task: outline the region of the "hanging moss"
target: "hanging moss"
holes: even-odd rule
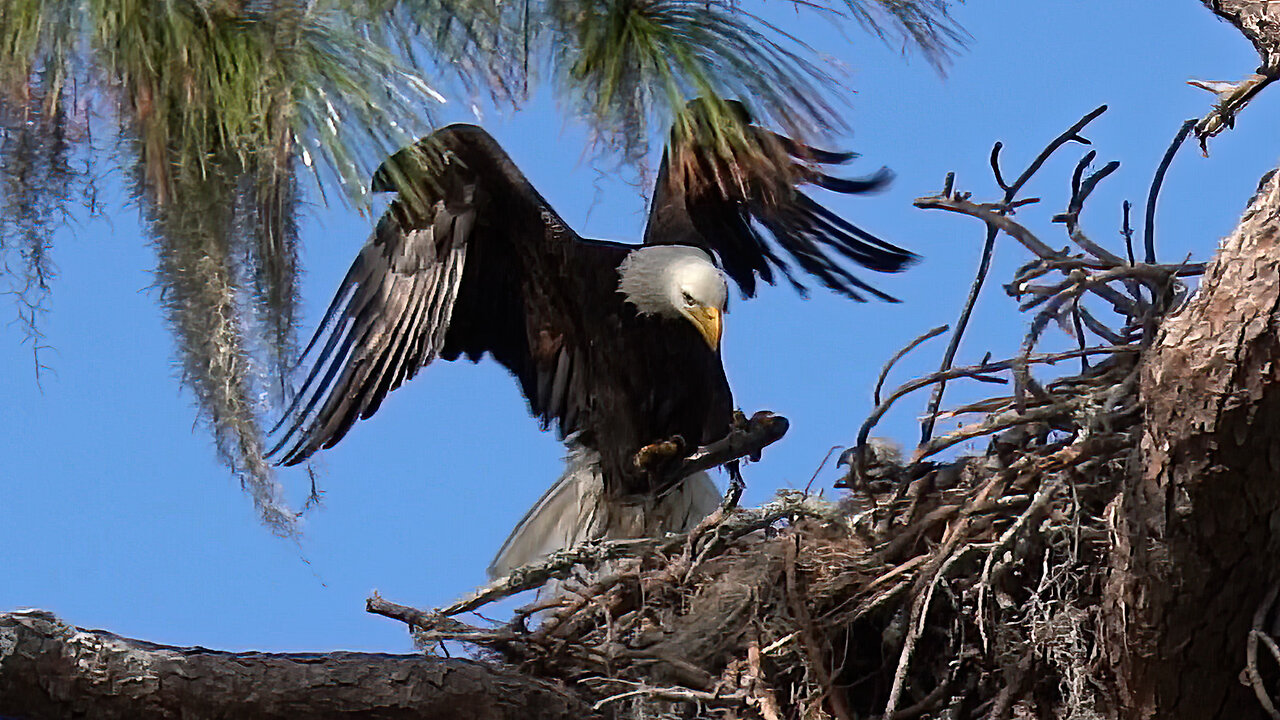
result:
[[[247,2],[240,0],[11,0],[0,4],[0,183],[5,213],[0,220],[0,259],[39,368],[40,318],[47,311],[52,278],[51,238],[75,202],[93,204],[91,127],[106,123],[120,143],[157,252],[156,286],[176,342],[179,365],[223,460],[239,475],[269,526],[288,535],[295,527],[261,451],[261,418],[268,396],[284,396],[296,349],[300,173],[311,173],[321,194],[331,187],[356,204],[364,203],[365,179],[384,156],[432,127],[431,107],[445,99],[435,84],[487,90],[497,102],[519,101],[540,63],[553,63],[559,90],[585,111],[603,147],[621,148],[627,161],[642,157],[652,120],[677,112],[691,94],[749,96],[757,110],[795,133],[837,127],[840,119],[824,98],[830,79],[807,55],[803,45],[732,3],[683,0],[523,0],[355,0]],[[946,0],[878,0],[839,11],[881,32],[895,26],[933,55],[944,35]]]

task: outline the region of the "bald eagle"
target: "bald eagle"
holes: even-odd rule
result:
[[[281,437],[269,454],[291,466],[340,441],[356,421],[374,414],[386,396],[436,358],[478,360],[487,353],[514,375],[543,429],[554,424],[571,449],[566,473],[522,519],[489,570],[496,575],[583,539],[638,536],[688,529],[715,507],[719,494],[706,474],[670,479],[665,471],[687,451],[726,436],[735,411],[719,351],[728,294],[726,275],[748,296],[755,294],[757,278],[773,283],[775,270],[800,285],[768,240],[768,236],[802,268],[836,291],[860,300],[863,292],[889,299],[845,270],[842,258],[885,273],[904,269],[915,256],[854,227],[796,189],[803,182],[849,194],[873,190],[888,181],[887,170],[863,180],[836,179],[814,169],[819,164],[843,162],[852,156],[820,151],[749,124],[740,136],[753,146],[727,158],[707,147],[697,126],[712,119],[703,106],[690,105],[692,123],[674,134],[664,153],[642,246],[580,238],[552,209],[490,135],[475,125],[450,125],[393,155],[376,171],[371,189],[398,193],[341,283],[303,357],[312,368],[276,429]],[[727,106],[743,120],[746,111],[733,103]]]

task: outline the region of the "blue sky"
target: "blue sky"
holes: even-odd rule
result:
[[[171,644],[261,650],[410,649],[403,627],[363,612],[363,599],[375,588],[390,600],[424,607],[444,604],[482,582],[489,559],[513,524],[560,471],[561,446],[529,419],[515,384],[496,364],[439,363],[420,375],[317,462],[326,504],[307,515],[301,541],[280,540],[262,527],[233,477],[217,463],[206,431],[195,425],[191,395],[180,387],[150,274],[155,258],[139,230],[137,209],[108,182],[105,220],[79,222],[58,235],[53,254],[60,270],[46,331],[51,369],[38,386],[18,325],[0,324],[0,488],[0,610],[41,606],[75,624]],[[1193,0],[1151,4],[1080,0],[992,0],[959,6],[955,15],[974,36],[944,79],[917,55],[906,57],[853,29],[844,37],[817,18],[772,5],[777,20],[849,70],[853,135],[828,144],[862,152],[853,173],[889,166],[898,174],[890,192],[849,200],[815,193],[843,216],[924,256],[924,262],[904,275],[868,278],[905,301],[901,305],[853,304],[817,290],[805,301],[786,288],[766,289],[755,302],[734,302],[726,326],[725,362],[737,401],[748,413],[766,408],[791,417],[793,431],[747,471],[748,502],[763,502],[779,487],[805,487],[829,448],[851,442],[870,407],[871,387],[884,359],[925,329],[954,320],[972,279],[983,232],[975,220],[913,209],[911,199],[938,191],[948,170],[980,200],[997,197],[985,160],[994,141],[1004,141],[1007,173],[1013,175],[1051,138],[1099,103],[1112,107],[1087,133],[1102,161],[1119,160],[1122,168],[1102,185],[1086,209],[1085,226],[1095,240],[1118,249],[1121,200],[1143,201],[1155,167],[1182,119],[1204,113],[1212,97],[1183,83],[1189,78],[1235,80],[1258,62],[1248,43]],[[1236,130],[1214,141],[1208,159],[1188,145],[1172,167],[1162,197],[1158,231],[1162,260],[1206,259],[1235,222],[1262,173],[1280,160],[1280,91],[1271,90],[1244,112]],[[520,111],[488,112],[482,121],[564,218],[587,236],[637,239],[644,219],[639,192],[583,153],[585,133],[543,92]],[[370,221],[345,207],[315,207],[304,223],[306,335],[369,231]],[[999,288],[1027,256],[1002,237],[993,273],[961,352],[961,362],[1013,353],[1027,324]],[[1043,169],[1025,194],[1046,200],[1018,215],[1053,246],[1065,246],[1065,235],[1047,219],[1064,207],[1071,168],[1084,151],[1071,147]],[[905,400],[877,431],[911,445],[924,395]],[[935,367],[945,342],[940,338],[901,363],[894,376],[899,382]],[[294,469],[279,476],[298,503],[308,487],[306,473]],[[473,120],[463,102],[444,109],[444,120]],[[955,402],[991,389],[957,386],[949,398]],[[828,466],[813,485],[826,489],[839,475]]]

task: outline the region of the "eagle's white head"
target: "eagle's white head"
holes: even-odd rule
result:
[[[619,291],[640,313],[676,319],[684,318],[696,327],[713,350],[718,349],[723,329],[722,320],[727,305],[728,291],[726,280],[707,253],[695,247],[672,245],[643,246],[631,252],[619,267]]]

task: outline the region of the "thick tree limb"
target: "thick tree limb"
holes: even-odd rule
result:
[[[466,717],[482,720],[521,720],[528,718],[575,720],[593,716],[591,709],[565,689],[497,666],[466,660],[424,656],[342,652],[315,654],[229,653],[205,649],[164,646],[68,626],[49,613],[35,610],[0,614],[0,716],[34,720],[91,717],[97,720],[171,718],[325,719],[342,717],[453,720],[466,707]]]
[[[1257,716],[1260,709],[1252,691],[1237,680],[1245,664],[1252,612],[1280,573],[1274,560],[1280,553],[1280,536],[1273,532],[1280,505],[1280,378],[1275,369],[1280,343],[1280,174],[1270,177],[1235,231],[1225,239],[1198,292],[1183,311],[1167,320],[1144,366],[1141,395],[1145,408],[1141,479],[1124,493],[1115,512],[1119,527],[1107,600],[1114,633],[1109,645],[1131,717],[1228,718]]]

